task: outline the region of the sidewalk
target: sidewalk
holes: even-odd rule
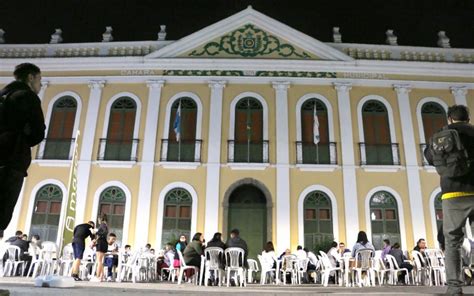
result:
[[[58,295],[77,296],[102,296],[133,295],[195,295],[199,294],[212,295],[223,295],[227,296],[238,295],[256,295],[260,296],[275,295],[340,295],[398,295],[402,294],[409,295],[441,295],[445,293],[446,287],[392,286],[357,288],[348,288],[336,286],[323,287],[319,285],[313,285],[309,284],[294,286],[287,285],[283,286],[267,285],[263,286],[252,284],[244,288],[236,287],[212,287],[196,286],[189,284],[176,285],[167,282],[149,283],[101,283],[77,282],[76,287],[67,289],[47,288],[35,288],[33,279],[17,278],[13,278],[0,278],[0,289],[6,289],[10,290],[10,295],[43,295],[54,296]],[[463,289],[466,295],[474,295],[474,286],[470,286]]]

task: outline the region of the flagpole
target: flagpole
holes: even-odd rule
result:
[[[178,124],[179,126],[179,133],[180,135],[178,141],[178,160],[180,163],[181,146],[181,133],[182,135],[181,126],[181,99],[180,97],[179,101],[177,113],[179,112],[179,116],[180,116]]]

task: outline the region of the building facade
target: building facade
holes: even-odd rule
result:
[[[111,42],[74,44],[24,45],[0,45],[0,84],[6,85],[16,64],[27,61],[37,64],[43,72],[43,87],[40,93],[47,126],[46,139],[32,151],[34,158],[7,233],[20,229],[30,234],[39,233],[44,240],[60,240],[66,208],[67,186],[74,140],[80,130],[76,223],[95,219],[101,212],[108,213],[110,226],[124,244],[160,246],[184,233],[190,235],[202,231],[208,241],[217,230],[227,235],[232,228],[239,228],[253,255],[260,251],[266,241],[273,241],[279,251],[299,244],[314,248],[333,238],[352,246],[359,230],[365,230],[376,246],[380,247],[384,238],[400,242],[403,249],[411,249],[419,238],[426,238],[429,246],[436,246],[436,231],[442,219],[439,178],[434,169],[426,163],[422,151],[433,132],[445,124],[447,107],[459,103],[474,109],[474,49],[426,48],[392,45],[347,44],[339,42],[323,43],[250,8],[177,41]]]

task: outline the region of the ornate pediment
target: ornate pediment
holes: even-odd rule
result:
[[[234,57],[241,58],[269,58],[276,59],[280,58],[289,59],[319,59],[319,58],[292,44],[252,24],[247,24],[237,29],[219,37],[182,55],[182,57],[199,57],[230,58]]]

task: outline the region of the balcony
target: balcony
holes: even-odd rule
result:
[[[41,160],[71,160],[72,156],[75,139],[74,138],[64,139],[46,138],[39,144],[36,156],[36,159]]]
[[[399,145],[398,143],[384,144],[373,144],[359,143],[360,159],[360,166],[400,166]]]
[[[269,141],[252,142],[246,141],[242,141],[228,140],[228,163],[269,163]]]
[[[179,142],[172,140],[166,139],[162,139],[161,146],[161,162],[188,162],[201,163],[201,152],[202,140],[182,140]]]
[[[317,145],[312,142],[305,142],[298,141],[296,144],[296,163],[299,164],[325,165],[337,165],[337,146],[335,142],[325,143],[321,143]]]
[[[98,161],[131,161],[136,162],[138,159],[137,155],[139,139],[123,140],[104,139],[100,139],[99,146]]]

